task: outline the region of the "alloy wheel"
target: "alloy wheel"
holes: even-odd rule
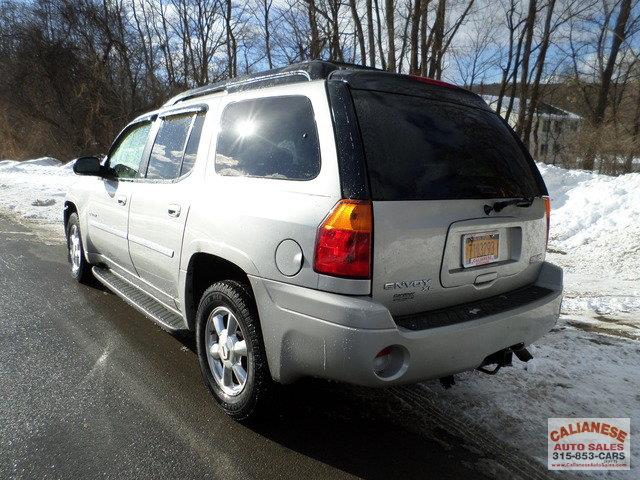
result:
[[[234,314],[227,307],[217,307],[212,311],[207,320],[205,331],[205,343],[209,367],[215,380],[224,393],[230,396],[235,396],[241,393],[246,383],[248,374],[248,364],[247,347],[244,333]]]

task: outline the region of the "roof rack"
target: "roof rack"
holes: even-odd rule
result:
[[[355,64],[317,60],[290,65],[282,68],[274,69],[223,81],[189,90],[173,97],[164,106],[171,106],[183,101],[223,91],[240,91],[292,83],[307,82],[317,80],[326,79],[330,73],[336,70],[354,70],[383,71],[372,67],[368,67]]]

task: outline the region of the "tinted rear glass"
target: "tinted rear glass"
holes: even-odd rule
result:
[[[510,131],[493,112],[447,102],[413,96],[360,90],[351,90],[362,135],[373,200],[421,200],[526,197],[537,196],[541,193],[529,161]]]

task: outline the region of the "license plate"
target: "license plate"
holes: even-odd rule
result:
[[[499,236],[498,232],[483,232],[479,233],[467,234],[462,236],[463,254],[463,267],[473,267],[483,265],[497,261],[499,257]]]

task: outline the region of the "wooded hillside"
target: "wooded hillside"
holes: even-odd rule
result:
[[[586,118],[562,161],[568,165],[603,169],[614,173],[629,170],[634,156],[640,157],[640,0],[249,0],[245,3],[235,0],[0,0],[0,158],[25,158],[47,154],[66,160],[80,154],[104,152],[120,128],[135,115],[158,106],[174,93],[225,78],[315,58],[356,63],[404,73],[417,74],[450,81],[499,96],[499,108],[507,97],[518,98],[521,104],[515,128],[526,144],[537,125],[533,117],[540,102],[556,104]]]

